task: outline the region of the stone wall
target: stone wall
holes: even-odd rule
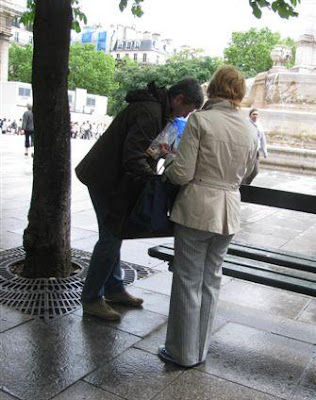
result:
[[[268,168],[302,172],[306,173],[315,174],[316,170],[316,150],[309,150],[294,148],[274,146],[268,146],[268,158],[260,158],[260,164]]]

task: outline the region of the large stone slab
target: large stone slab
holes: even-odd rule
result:
[[[302,313],[299,318],[299,322],[300,321],[308,323],[313,324],[315,328],[315,337],[316,335],[316,300],[314,299],[312,299]]]
[[[0,391],[0,396],[1,400],[16,400],[16,397],[14,397],[6,393],[1,390]]]
[[[31,320],[33,317],[29,316],[31,315],[24,314],[10,307],[3,305],[1,305],[0,320],[0,332],[3,332],[7,330],[15,327],[26,322]]]
[[[144,299],[143,306],[142,304],[143,309],[150,311],[167,316],[169,315],[169,310],[170,296],[147,290],[136,287],[133,284],[127,287],[128,292],[137,297],[140,297]]]
[[[168,271],[164,272],[160,271],[148,278],[140,280],[135,283],[135,287],[136,287],[149,290],[155,292],[167,295],[170,295],[171,291],[172,279],[172,275],[173,274]]]
[[[92,384],[110,392],[118,395],[127,400],[146,400],[151,399],[168,385],[178,376],[181,374],[182,370],[172,365],[167,365],[156,356],[147,352],[136,349],[130,349],[104,366],[87,376],[84,380]]]
[[[226,400],[277,400],[277,397],[265,394],[252,389],[247,388],[247,387],[223,380],[217,377],[211,376],[195,370],[185,372],[160,393],[155,399],[156,400]]]
[[[151,331],[156,329],[166,321],[167,317],[161,314],[156,313],[152,312],[146,310],[141,307],[137,308],[130,307],[130,308],[113,304],[112,303],[113,308],[121,314],[121,320],[118,322],[103,321],[108,327],[112,327],[118,330],[135,335],[139,337],[143,337],[150,333]],[[86,322],[97,320],[101,320],[97,318],[92,316],[84,315],[83,318]],[[82,316],[82,309],[79,309],[74,313],[79,316]]]
[[[2,334],[2,347],[4,358],[6,362],[2,369],[1,378],[4,390],[20,399],[31,400],[46,400],[57,394],[81,378],[119,354],[139,340],[137,337],[111,328],[102,320],[93,319],[85,321],[75,315],[71,315],[47,324],[37,320],[31,321]]]
[[[293,397],[293,400],[314,400],[316,397],[316,356],[315,356],[309,365],[304,375],[302,380],[299,384],[295,391],[295,393]]]
[[[310,324],[287,318],[269,314],[264,312],[259,312],[255,309],[236,304],[220,301],[218,308],[218,316],[224,320],[234,322],[268,332],[313,344],[316,345],[316,325]]]
[[[108,392],[104,390],[98,388],[86,382],[79,381],[55,397],[54,396],[54,400],[122,400],[122,398]]]
[[[228,323],[214,335],[214,339],[210,347],[206,363],[197,368],[208,373],[265,393],[273,395],[277,394],[281,399],[289,399],[294,390],[301,380],[304,372],[311,360],[314,346],[312,345],[240,325],[231,323]]]
[[[300,295],[284,290],[271,288],[263,285],[253,283],[253,284],[239,280],[235,280],[223,287],[220,293],[220,299],[223,301],[229,302],[252,308],[269,314],[281,316],[289,318],[294,318],[299,315],[310,299],[306,296]]]

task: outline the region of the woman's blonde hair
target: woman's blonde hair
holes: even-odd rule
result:
[[[226,65],[220,67],[213,75],[207,89],[208,98],[214,98],[219,97],[224,99],[228,99],[234,106],[238,107],[244,96],[246,91],[246,85],[244,76],[233,66]]]

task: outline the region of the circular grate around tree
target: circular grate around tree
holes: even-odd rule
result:
[[[19,247],[0,252],[0,303],[35,317],[48,321],[74,311],[81,305],[80,300],[81,293],[91,256],[91,253],[76,249],[72,249],[72,262],[74,269],[71,275],[65,278],[45,278],[31,279],[22,277],[15,273],[13,266],[22,261],[25,257],[25,253],[23,247]],[[131,284],[137,280],[147,277],[154,273],[152,269],[132,263],[121,261],[124,282],[125,286]]]

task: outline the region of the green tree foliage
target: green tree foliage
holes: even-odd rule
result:
[[[207,56],[202,57],[199,53],[202,51],[196,50],[195,54],[191,53],[188,57],[186,51],[179,53],[168,60],[165,66],[162,66],[162,68],[165,72],[163,73],[171,74],[172,78],[172,83],[186,76],[191,76],[195,77],[198,81],[202,83],[207,82],[215,71],[223,62],[220,58]]]
[[[71,0],[72,10],[72,14],[73,18],[72,23],[72,29],[76,31],[76,32],[80,32],[80,23],[87,24],[87,19],[85,15],[81,10],[80,4],[80,0]],[[23,13],[20,19],[20,22],[29,27],[33,25],[34,18],[35,12],[35,1],[37,0],[27,0],[26,4],[27,6],[27,11]]]
[[[29,45],[22,47],[14,43],[10,46],[9,53],[9,81],[18,81],[22,82],[31,83],[32,72],[32,68],[33,46]]]
[[[68,82],[69,89],[73,89],[77,87],[86,89],[90,93],[102,95],[109,95],[112,89],[115,67],[115,62],[112,56],[108,55],[101,51],[96,51],[94,44],[83,44],[78,43],[71,46],[70,50],[69,65],[69,70],[70,70]]]
[[[249,4],[252,8],[254,16],[261,19],[262,13],[262,9],[267,8],[272,11],[277,13],[282,18],[296,17],[299,14],[295,11],[295,7],[302,1],[300,0],[275,0],[271,1],[263,0],[249,0]]]
[[[180,52],[180,55],[173,57],[164,65],[154,65],[142,66],[125,58],[117,66],[115,75],[116,89],[114,90],[109,102],[109,107],[108,111],[110,115],[116,115],[126,104],[124,100],[126,93],[130,90],[145,88],[148,82],[155,81],[158,86],[169,86],[182,79],[187,76],[192,76],[202,83],[208,81],[213,73],[222,62],[221,59],[209,57],[193,57],[189,59],[183,57]]]
[[[231,64],[243,71],[246,77],[252,77],[261,72],[266,71],[272,67],[272,60],[270,56],[270,53],[273,47],[278,44],[286,44],[292,46],[293,50],[295,48],[293,39],[288,38],[282,40],[280,33],[273,33],[267,27],[260,30],[252,28],[245,32],[234,32],[228,47],[224,51],[224,58],[226,63]]]

